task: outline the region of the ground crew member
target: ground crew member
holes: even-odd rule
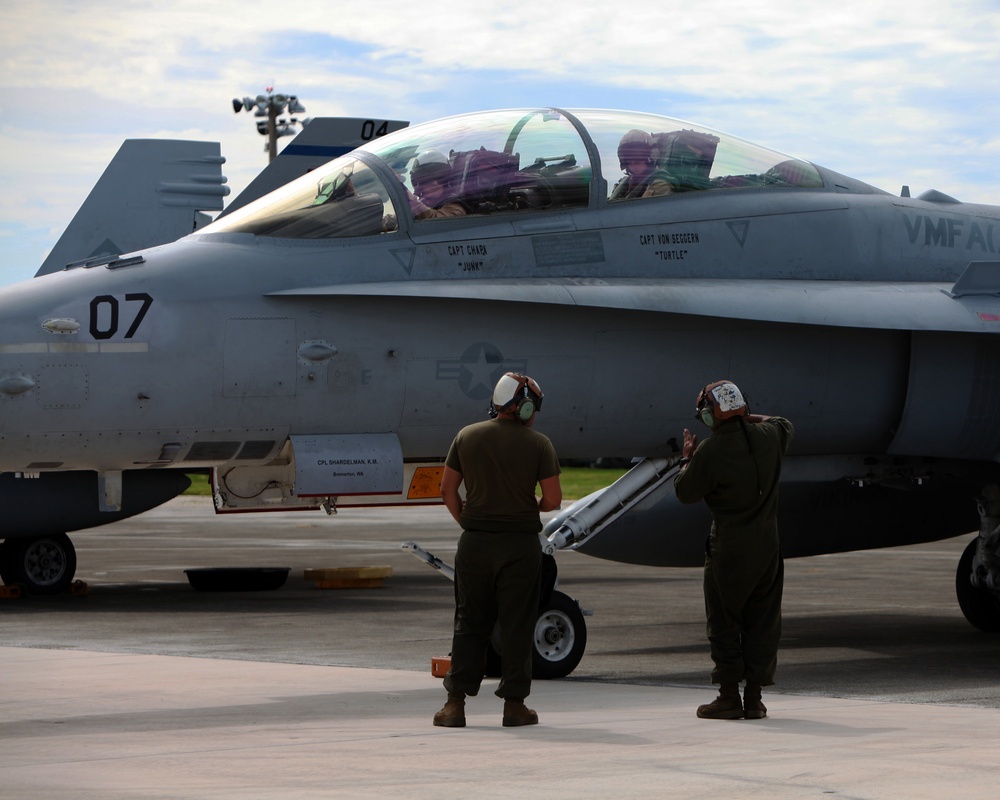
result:
[[[776,512],[781,461],[792,437],[794,427],[786,418],[751,415],[742,393],[731,381],[719,381],[706,386],[698,395],[696,416],[713,431],[711,437],[698,445],[697,437],[685,429],[680,473],[675,478],[675,494],[682,503],[695,503],[704,499],[714,517],[706,548],[704,583],[708,635],[713,662],[712,681],[721,685],[718,699],[697,709],[697,717],[717,719],[761,719],[767,714],[761,699],[761,687],[773,685],[780,634],[783,565],[778,536]],[[741,680],[747,681],[742,702],[738,691]]]
[[[448,454],[440,488],[445,505],[463,530],[456,553],[455,570],[456,607],[450,668],[443,681],[449,697],[443,708],[433,716],[434,726],[465,727],[465,697],[477,695],[484,675],[487,651],[494,628],[499,626],[502,676],[495,695],[505,699],[502,723],[507,727],[537,724],[537,713],[523,704],[530,691],[534,628],[537,620],[542,551],[538,533],[543,529],[538,512],[558,509],[561,502],[560,469],[555,449],[547,437],[531,429],[544,397],[537,383],[526,375],[508,372],[497,382],[490,406],[491,419],[467,426],[456,435]],[[466,498],[463,503],[458,490],[464,481]],[[535,486],[541,486],[541,497],[536,499]]]

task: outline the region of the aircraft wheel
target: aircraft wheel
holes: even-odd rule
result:
[[[584,616],[577,602],[562,592],[552,591],[547,607],[540,609],[533,636],[532,673],[535,679],[556,679],[566,677],[576,668],[583,656],[587,638]],[[488,648],[484,673],[484,677],[502,677],[502,658],[498,632],[495,628]]]
[[[20,539],[6,539],[0,549],[0,576],[7,585],[20,584],[27,594],[42,595],[58,594],[66,591],[74,579],[77,563],[75,549],[69,537],[61,533],[41,537]]]
[[[535,628],[532,667],[533,677],[540,679],[555,679],[567,676],[574,670],[581,660],[586,647],[587,636],[584,616],[577,602],[562,592],[553,591],[547,607],[541,610]]]
[[[956,574],[956,591],[960,607],[967,620],[975,627],[985,632],[994,633],[1000,632],[1000,598],[987,590],[976,587],[971,582],[972,564],[977,545],[977,539],[973,539],[965,549],[960,559]]]

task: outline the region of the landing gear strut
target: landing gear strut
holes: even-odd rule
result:
[[[38,537],[18,539],[6,539],[0,546],[0,577],[6,585],[21,585],[27,594],[40,595],[50,595],[66,592],[71,585],[76,571],[77,559],[74,546],[66,534],[60,533]]]

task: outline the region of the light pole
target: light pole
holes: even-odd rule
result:
[[[235,112],[254,109],[254,116],[260,118],[257,123],[258,133],[269,137],[264,149],[269,153],[269,162],[277,156],[277,139],[282,136],[294,135],[298,132],[294,126],[298,124],[305,125],[309,120],[300,121],[293,117],[286,119],[278,117],[286,110],[291,114],[302,113],[306,110],[295,95],[275,94],[270,85],[266,89],[267,95],[259,94],[255,97],[233,98],[232,103]]]

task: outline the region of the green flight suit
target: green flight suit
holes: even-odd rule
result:
[[[455,589],[456,603],[451,666],[443,682],[447,692],[477,696],[484,675],[486,655],[494,627],[499,626],[502,676],[495,695],[505,698],[526,698],[530,692],[533,639],[537,616],[542,552],[538,534],[542,529],[535,492],[538,483],[561,473],[554,447],[547,437],[512,419],[499,418],[469,425],[457,434],[446,460],[447,466],[462,474],[467,494],[461,515],[462,532],[455,558]]]
[[[726,684],[745,680],[765,686],[773,685],[781,627],[781,603],[783,584],[783,563],[777,529],[777,503],[781,461],[792,437],[793,425],[785,418],[775,417],[756,424],[747,424],[737,418],[714,429],[711,436],[699,444],[686,468],[675,478],[675,492],[681,503],[695,503],[704,499],[714,517],[706,549],[704,584],[708,635],[714,667],[712,674],[713,683]]]

